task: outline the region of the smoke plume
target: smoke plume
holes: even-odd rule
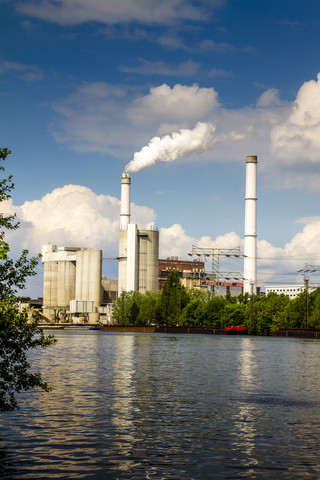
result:
[[[140,151],[135,153],[133,159],[125,167],[126,172],[131,172],[135,173],[140,171],[153,165],[158,161],[167,162],[171,162],[197,152],[199,153],[211,149],[216,144],[228,140],[236,141],[246,137],[232,132],[226,135],[216,136],[215,134],[216,128],[214,124],[208,123],[198,122],[193,130],[187,129],[182,129],[178,132],[173,132],[172,135],[166,135],[162,137],[154,137],[150,140],[149,144],[143,147]]]

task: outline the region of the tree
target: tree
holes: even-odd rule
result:
[[[132,325],[136,324],[140,309],[140,305],[143,297],[141,293],[137,291],[132,291],[128,292],[122,292],[115,303],[113,305],[113,316],[116,321],[118,325]]]
[[[179,272],[176,270],[171,270],[168,275],[161,292],[159,306],[161,318],[162,322],[168,325],[176,325],[180,323],[180,316],[182,311],[189,302],[189,298],[185,288],[180,282]]]
[[[203,299],[199,298],[195,298],[190,301],[183,310],[181,316],[180,323],[181,325],[196,326],[204,324],[205,312],[205,305]]]
[[[154,292],[148,291],[143,296],[141,301],[139,313],[138,318],[138,324],[141,325],[157,324],[159,321],[159,292],[157,291]]]
[[[55,342],[54,336],[45,336],[36,319],[28,323],[28,317],[26,312],[18,313],[18,300],[16,296],[18,290],[25,288],[26,278],[35,274],[35,268],[39,261],[39,257],[28,258],[28,251],[24,249],[19,259],[14,260],[9,257],[10,247],[5,240],[6,230],[14,230],[19,227],[19,223],[15,221],[15,215],[5,217],[0,213],[0,224],[1,228],[0,235],[0,412],[7,412],[19,407],[15,395],[31,388],[39,387],[45,391],[51,390],[47,383],[42,380],[41,373],[31,369],[27,354],[30,349],[47,347]],[[14,186],[11,176],[0,180],[0,202],[10,199],[10,193]],[[0,150],[0,161],[4,161],[11,152],[5,148]],[[4,172],[5,168],[0,164],[0,171]]]

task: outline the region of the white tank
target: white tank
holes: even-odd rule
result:
[[[94,301],[96,307],[101,306],[101,286],[102,264],[102,250],[82,249],[76,252],[76,277],[75,300],[82,301]]]

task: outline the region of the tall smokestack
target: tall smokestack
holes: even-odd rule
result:
[[[244,293],[256,294],[257,290],[257,230],[256,226],[257,220],[257,156],[246,156],[246,180],[245,203],[245,222],[244,245]]]
[[[131,179],[129,173],[122,173],[121,182],[121,195],[120,218],[120,230],[124,230],[128,228],[128,224],[130,223],[130,191]]]

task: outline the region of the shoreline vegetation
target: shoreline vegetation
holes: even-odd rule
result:
[[[320,329],[320,287],[310,293],[306,290],[293,299],[283,294],[279,295],[273,292],[263,296],[244,294],[234,297],[230,295],[220,297],[213,292],[207,292],[196,289],[187,290],[180,282],[178,271],[171,270],[161,292],[148,292],[144,294],[137,292],[123,292],[113,307],[113,313],[114,323],[120,326],[131,326],[164,325],[168,327],[188,327],[224,329],[233,326],[245,327],[250,335],[272,335],[282,329],[288,330],[297,329]]]

